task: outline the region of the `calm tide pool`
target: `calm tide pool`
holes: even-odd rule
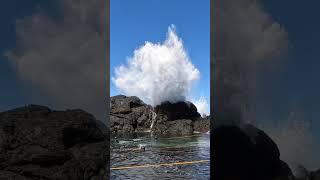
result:
[[[168,164],[178,162],[190,162],[202,160],[210,160],[210,134],[200,134],[191,137],[167,138],[153,138],[146,134],[137,135],[136,134],[129,137],[123,138],[111,138],[111,168],[121,167],[138,166],[134,168],[126,169],[111,169],[111,180],[130,179],[134,180],[139,179],[153,180],[162,179],[197,179],[201,180],[210,179],[210,161],[205,161],[197,162],[190,164],[166,165]],[[137,148],[140,146],[145,146],[145,151],[127,151],[131,148]],[[143,165],[158,165],[163,164],[160,166],[149,166],[139,167]]]

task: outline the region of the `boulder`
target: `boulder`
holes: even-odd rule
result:
[[[141,132],[149,130],[151,123],[152,111],[152,107],[146,104],[141,100],[137,97],[133,96],[129,97],[122,95],[117,95],[119,96],[114,96],[110,98],[111,103],[110,106],[110,130],[112,134],[124,134],[137,132]]]
[[[0,113],[0,179],[31,179],[35,180],[40,179],[106,179],[109,171],[109,132],[103,123],[99,122],[90,114],[81,110],[51,111],[48,107],[32,105]]]
[[[234,126],[221,126],[213,130],[212,140],[214,149],[213,154],[213,179],[228,180],[236,179],[239,180],[254,180],[258,179],[263,180],[273,180],[278,179],[289,180],[294,178],[288,165],[284,162],[280,160],[280,153],[277,146],[267,134],[251,125],[243,125],[242,127]]]
[[[195,119],[201,117],[197,110],[196,106],[192,103],[187,101],[185,102],[180,101],[180,102],[173,103],[167,102],[162,103],[162,104],[155,107],[155,111],[157,114],[161,114],[165,115],[162,117],[166,118],[166,121],[171,121],[179,119]]]

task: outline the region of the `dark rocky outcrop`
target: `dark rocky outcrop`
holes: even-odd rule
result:
[[[150,131],[150,129],[153,119],[152,121],[154,115],[155,119],[154,124],[152,131],[154,135],[165,136],[180,136],[191,135],[194,131],[203,132],[207,132],[210,128],[210,124],[209,117],[203,118],[199,114],[195,105],[190,102],[179,102],[175,103],[165,102],[159,105],[154,108],[146,104],[141,100],[137,97],[133,96],[129,97],[121,95],[111,97],[110,126],[112,134],[124,134]]]
[[[187,136],[192,134],[193,133],[192,120],[186,119],[180,119],[178,120],[170,121],[163,123],[159,124],[154,128],[153,133],[157,135],[168,136],[172,137],[173,136]]]
[[[271,138],[262,131],[250,125],[245,125],[241,127],[233,126],[222,126],[213,130],[212,140],[214,149],[213,154],[213,179],[226,180],[231,180],[235,179],[240,180],[274,180],[278,179],[285,180],[290,180],[294,178],[289,166],[284,162],[280,160],[280,153],[278,148]]]
[[[155,112],[158,114],[162,114],[165,121],[171,121],[179,119],[195,119],[200,117],[200,115],[197,111],[197,110],[196,106],[192,103],[187,101],[185,102],[180,102],[182,101],[174,103],[166,102],[162,103],[162,104],[155,107]]]
[[[148,130],[151,124],[150,120],[152,116],[152,107],[148,105],[143,102],[138,98],[134,96],[128,97],[121,95],[117,95],[119,96],[114,96],[110,98],[110,125],[110,129],[111,133],[116,134],[122,134],[138,132],[142,132]]]
[[[310,172],[309,175],[309,180],[320,180],[320,169],[319,169],[316,171]]]
[[[233,179],[242,180],[320,180],[320,170],[310,172],[306,168],[301,165],[297,165],[291,170],[287,163],[286,163],[280,159],[280,152],[276,144],[266,133],[252,125],[245,124],[236,126],[232,125],[225,125],[215,128],[212,132],[212,147],[214,147],[212,152],[213,158],[213,175],[212,179],[227,180],[235,180]]]
[[[44,179],[108,179],[109,165],[109,134],[108,130],[102,123],[97,121],[92,115],[81,110],[53,111],[46,107],[33,105],[27,106],[0,113],[0,179],[33,179],[31,180]]]
[[[165,102],[160,105],[156,106],[154,109],[157,115],[155,120],[156,124],[153,129],[153,133],[160,136],[185,136],[193,134],[194,131],[203,132],[207,132],[210,128],[209,122],[209,118],[202,118],[198,112],[196,106],[190,102],[177,102],[175,103]]]

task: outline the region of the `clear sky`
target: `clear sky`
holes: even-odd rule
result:
[[[210,87],[210,69],[209,65],[210,59],[210,11],[209,0],[196,1],[190,0],[179,1],[175,0],[140,0],[136,1],[126,0],[111,0],[110,13],[111,24],[110,35],[111,40],[110,45],[111,60],[110,65],[110,74],[114,77],[114,68],[122,64],[126,64],[127,57],[132,56],[135,49],[143,45],[146,40],[153,43],[163,42],[166,38],[168,28],[171,24],[175,25],[178,36],[183,40],[185,48],[193,64],[200,72],[200,79],[195,86],[191,96],[197,99],[203,96],[209,101]],[[111,87],[110,96],[120,94],[111,80],[110,85]]]

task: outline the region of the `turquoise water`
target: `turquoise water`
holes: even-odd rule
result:
[[[149,164],[153,165],[165,163],[186,162],[204,160],[210,160],[210,135],[206,134],[200,134],[196,136],[180,138],[160,138],[156,139],[151,137],[148,135],[137,135],[125,138],[112,138],[111,143],[111,167],[136,166]],[[148,167],[114,170],[111,169],[111,179],[115,180],[118,179],[145,179],[149,180],[158,179],[210,179],[210,162],[202,162],[200,163],[168,166]],[[145,151],[131,151],[127,149],[136,148],[142,145],[145,146]]]

